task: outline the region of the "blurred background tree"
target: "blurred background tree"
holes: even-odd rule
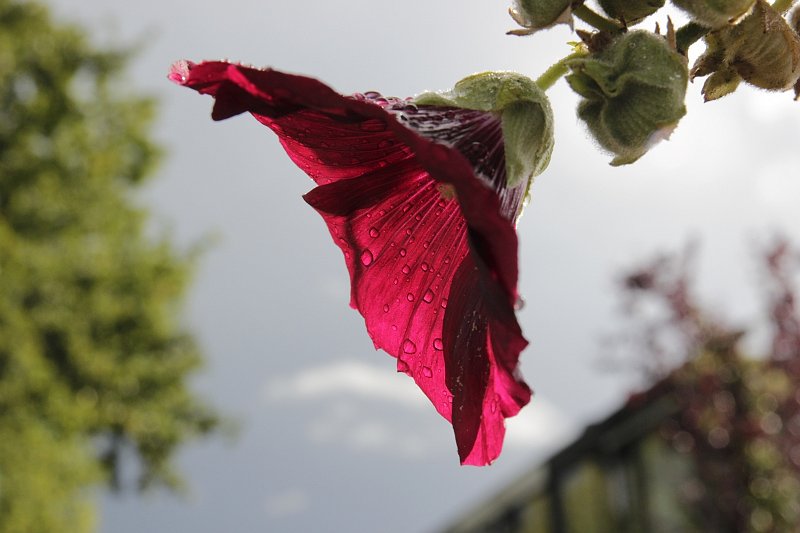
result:
[[[631,327],[625,328],[631,356],[640,359],[639,365],[656,384],[628,402],[631,406],[643,405],[666,394],[678,409],[661,421],[659,433],[676,452],[692,460],[692,474],[674,485],[673,491],[679,495],[680,511],[687,514],[680,530],[743,533],[796,531],[800,518],[800,311],[796,306],[800,265],[800,252],[781,236],[761,251],[766,275],[757,288],[766,294],[767,320],[741,328],[730,325],[716,312],[701,304],[692,285],[690,273],[694,247],[688,247],[683,256],[662,256],[623,278]],[[754,353],[742,346],[742,338],[767,333],[770,341],[764,351]]]
[[[175,251],[166,239],[154,240],[146,235],[147,212],[136,206],[131,195],[153,172],[160,152],[149,136],[155,102],[132,94],[120,78],[129,57],[128,50],[95,50],[82,30],[53,22],[44,6],[31,1],[0,0],[0,532],[85,532],[94,526],[90,488],[102,481],[117,489],[126,482],[119,473],[138,464],[137,483],[141,489],[158,482],[176,488],[180,481],[169,465],[176,448],[190,437],[208,433],[218,425],[217,415],[188,389],[187,379],[202,361],[198,348],[178,320],[179,303],[187,285],[192,256]]]

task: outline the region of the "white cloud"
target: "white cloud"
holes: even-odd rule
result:
[[[534,397],[529,405],[523,408],[517,416],[507,419],[507,428],[505,442],[506,449],[512,447],[528,449],[553,450],[565,444],[577,435],[579,428],[575,421],[569,418],[553,404],[539,397]]]
[[[306,369],[293,376],[273,379],[266,384],[264,390],[265,398],[269,401],[308,399],[332,396],[353,396],[375,400],[383,400],[414,408],[424,408],[427,401],[410,378],[400,376],[387,365],[381,367],[351,360],[341,360],[325,365]]]
[[[264,399],[269,403],[277,403],[313,400],[317,412],[308,422],[305,429],[308,440],[322,446],[338,445],[359,452],[389,453],[415,459],[437,451],[451,453],[452,434],[442,421],[430,412],[428,401],[410,378],[399,376],[390,368],[345,359],[299,371],[293,375],[273,378],[264,385]],[[577,425],[550,402],[537,396],[517,416],[507,420],[506,447],[541,452],[553,450],[566,442],[577,433]]]

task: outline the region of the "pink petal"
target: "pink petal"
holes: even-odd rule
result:
[[[247,111],[275,131],[288,154],[319,186],[304,197],[323,217],[337,245],[343,250],[351,279],[351,304],[363,315],[373,343],[398,359],[398,369],[412,376],[440,414],[453,423],[461,461],[465,464],[487,465],[501,453],[505,418],[516,414],[530,399],[530,391],[516,371],[519,354],[526,344],[514,314],[517,281],[516,236],[513,226],[525,190],[505,188],[504,156],[497,118],[487,113],[451,108],[415,108],[403,100],[382,98],[374,92],[351,98],[340,95],[316,80],[269,70],[258,70],[220,62],[196,64],[184,63],[174,67],[169,79],[216,97],[213,116],[217,120]],[[475,154],[476,141],[484,141],[484,147]]]

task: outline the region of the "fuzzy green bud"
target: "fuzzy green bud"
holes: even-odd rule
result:
[[[654,13],[659,9],[664,6],[666,0],[600,0],[600,4],[605,13],[609,16],[628,24],[634,24]]]
[[[707,50],[692,67],[692,77],[710,75],[703,86],[703,93],[707,101],[718,98],[733,91],[740,79],[760,88],[777,91],[787,90],[795,85],[800,77],[800,37],[776,10],[763,0],[757,0],[751,13],[737,25],[723,28],[706,36]]]
[[[720,28],[729,24],[746,14],[756,1],[754,0],[671,0],[675,5],[688,13],[693,20],[699,24],[713,29]]]
[[[589,56],[572,60],[568,64],[572,72],[567,78],[569,85],[583,98],[578,107],[578,115],[587,125],[590,132],[600,145],[615,156],[611,163],[615,166],[634,162],[647,152],[653,144],[668,137],[686,111],[684,101],[688,80],[687,60],[671,47],[664,37],[645,31],[633,31],[619,36],[604,49]]]
[[[442,93],[425,93],[415,98],[414,102],[418,105],[450,106],[496,113],[500,115],[501,120],[506,163],[507,187],[516,187],[542,172],[549,163],[554,144],[553,114],[547,96],[532,80],[519,74],[507,72],[487,72],[470,76],[458,82],[452,90]]]
[[[523,29],[517,29],[507,32],[514,35],[530,35],[538,30],[548,28],[560,23],[572,25],[571,0],[515,0],[514,7],[508,10],[511,16]]]

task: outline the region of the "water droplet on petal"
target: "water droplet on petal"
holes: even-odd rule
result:
[[[429,270],[429,266],[426,262],[422,262],[420,265],[421,270],[426,272]]]
[[[387,304],[386,303],[383,307],[383,311],[386,313],[388,313],[390,309],[389,305]]]
[[[431,378],[433,375],[432,369],[426,366],[423,366],[422,369],[422,374],[427,378]]]
[[[490,404],[490,409],[492,413],[496,413],[498,407],[498,403],[496,400],[492,400]]]
[[[408,293],[407,295],[407,299],[409,302],[413,302],[414,300],[414,295],[412,293]]]
[[[409,339],[406,339],[403,344],[403,351],[408,354],[412,354],[416,352],[416,346],[414,342]]]
[[[362,253],[360,257],[361,262],[364,266],[368,266],[372,264],[374,258],[373,255],[369,249],[365,249]]]
[[[377,228],[373,227],[369,229],[369,236],[373,238],[377,238],[380,234],[379,230]]]
[[[423,300],[427,303],[431,303],[432,302],[434,298],[434,294],[432,290],[428,289],[424,294],[423,296]]]
[[[439,351],[443,351],[443,342],[441,338],[435,338],[433,342],[433,346],[435,350]]]
[[[442,299],[441,304],[440,304],[442,308],[446,308],[447,306],[447,299]]]
[[[514,305],[514,310],[518,311],[522,310],[525,306],[525,301],[522,297],[518,295]]]
[[[398,359],[397,364],[397,371],[399,372],[408,373],[410,369],[408,364],[404,361],[400,359]]]
[[[399,251],[399,255],[402,257],[405,257],[407,253],[406,249],[405,248],[401,248]]]
[[[407,264],[403,266],[401,270],[403,274],[409,274],[411,269],[410,268],[408,264]]]

